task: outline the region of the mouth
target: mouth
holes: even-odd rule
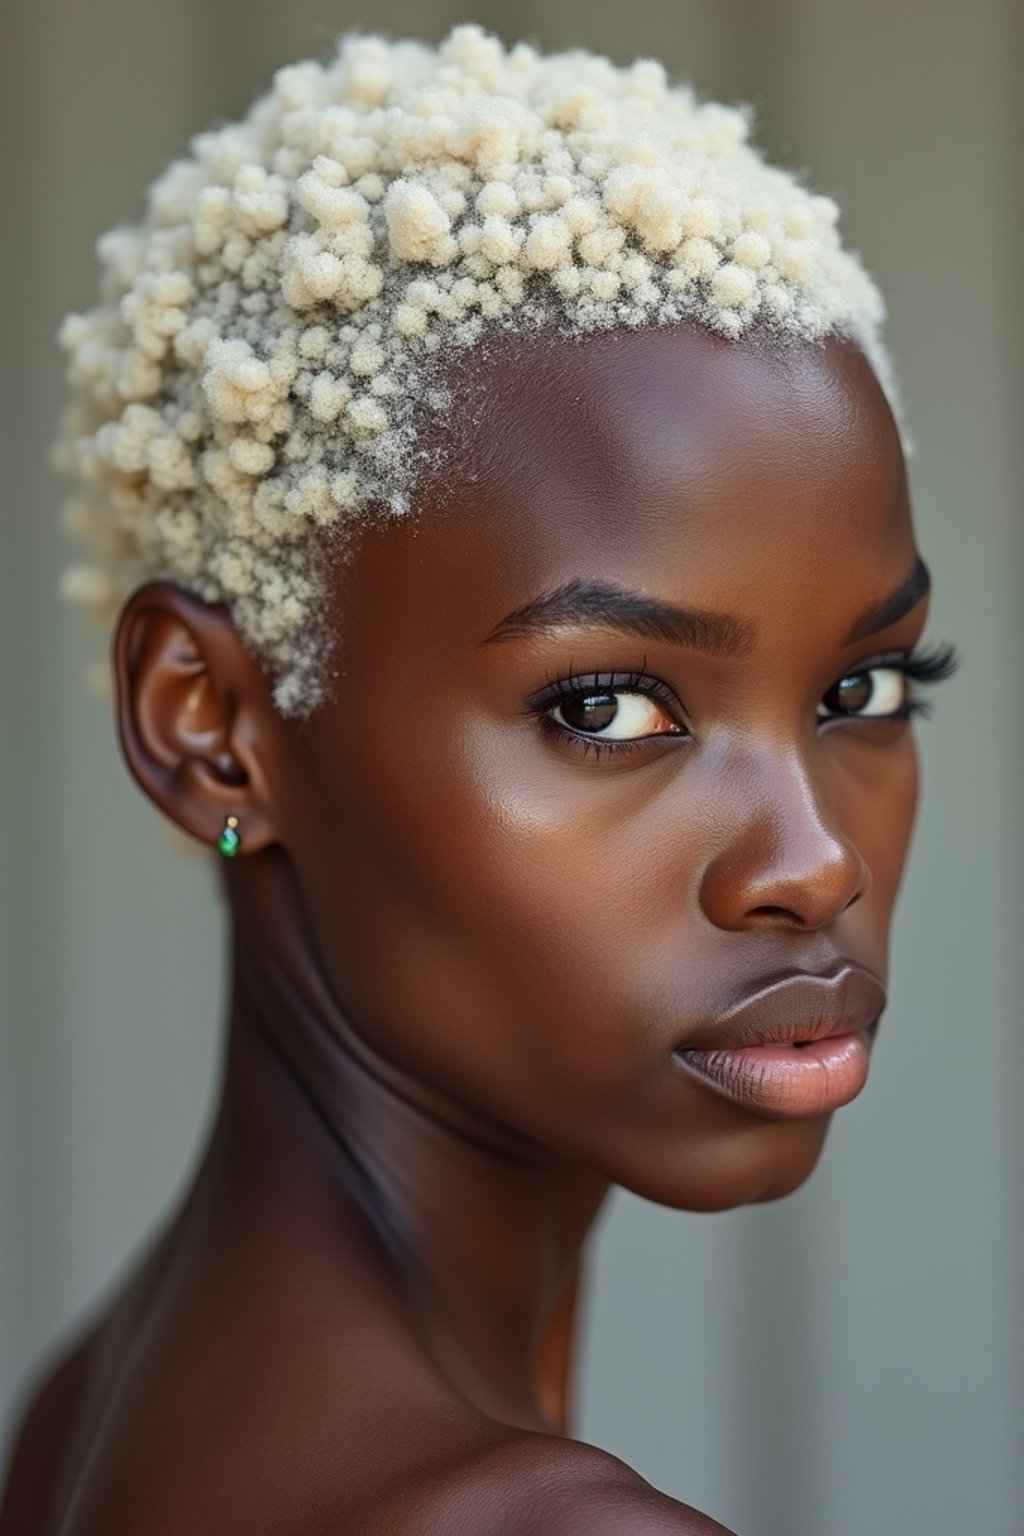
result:
[[[866,1084],[873,1033],[887,1000],[884,987],[874,975],[860,967],[845,962],[828,973],[787,972],[749,993],[717,1020],[679,1046],[673,1055],[685,1070],[735,1104],[779,1118],[804,1119],[826,1114],[855,1098]]]

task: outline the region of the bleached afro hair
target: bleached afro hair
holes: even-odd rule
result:
[[[764,162],[748,141],[744,112],[697,100],[651,60],[623,68],[585,51],[543,56],[525,44],[508,49],[476,26],[460,26],[437,48],[364,36],[343,38],[331,62],[286,66],[241,122],[199,135],[151,188],[144,220],[100,239],[101,303],[62,325],[72,396],[57,460],[84,483],[66,521],[94,550],[94,563],[66,574],[65,593],[108,620],[140,581],[164,577],[229,610],[239,633],[273,678],[275,705],[284,715],[307,716],[329,692],[329,645],[321,618],[326,553],[361,517],[407,513],[427,457],[418,447],[414,411],[440,362],[493,328],[556,326],[567,334],[691,321],[729,339],[767,332],[785,341],[845,335],[859,344],[886,386],[889,374],[879,338],[883,303],[857,258],[839,245],[836,205]]]

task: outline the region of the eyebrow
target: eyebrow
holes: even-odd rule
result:
[[[512,611],[487,635],[485,643],[521,638],[527,635],[571,625],[591,624],[647,639],[666,641],[719,656],[734,656],[750,648],[755,634],[751,626],[735,617],[702,609],[689,609],[606,582],[573,580]]]
[[[890,627],[914,608],[930,589],[931,581],[929,572],[923,560],[919,556],[910,572],[887,596],[864,609],[852,626],[843,643],[850,644]]]
[[[733,616],[703,609],[686,608],[608,583],[574,579],[512,611],[486,636],[485,643],[515,639],[573,625],[596,625],[643,638],[665,641],[718,656],[737,656],[750,649],[754,638],[753,626]],[[916,606],[932,586],[926,563],[919,557],[906,577],[887,596],[863,609],[842,642],[849,645],[893,625]]]

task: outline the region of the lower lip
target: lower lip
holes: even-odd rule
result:
[[[739,1106],[785,1118],[813,1118],[830,1112],[854,1099],[866,1084],[869,1062],[869,1035],[866,1029],[797,1046],[765,1046],[707,1051],[679,1050],[676,1058],[699,1079]]]

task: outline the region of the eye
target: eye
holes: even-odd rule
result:
[[[877,666],[843,676],[823,697],[816,712],[820,721],[841,718],[880,719],[904,719],[911,713],[912,705],[907,675],[904,670],[891,666]]]
[[[663,681],[641,671],[568,674],[525,700],[527,712],[538,719],[542,727],[567,748],[598,758],[603,755],[639,752],[648,742],[689,738],[682,705],[673,690]]]
[[[566,697],[548,713],[555,723],[578,734],[604,741],[624,741],[665,734],[681,734],[681,727],[672,720],[662,705],[649,695],[624,689],[611,690],[579,691]]]

